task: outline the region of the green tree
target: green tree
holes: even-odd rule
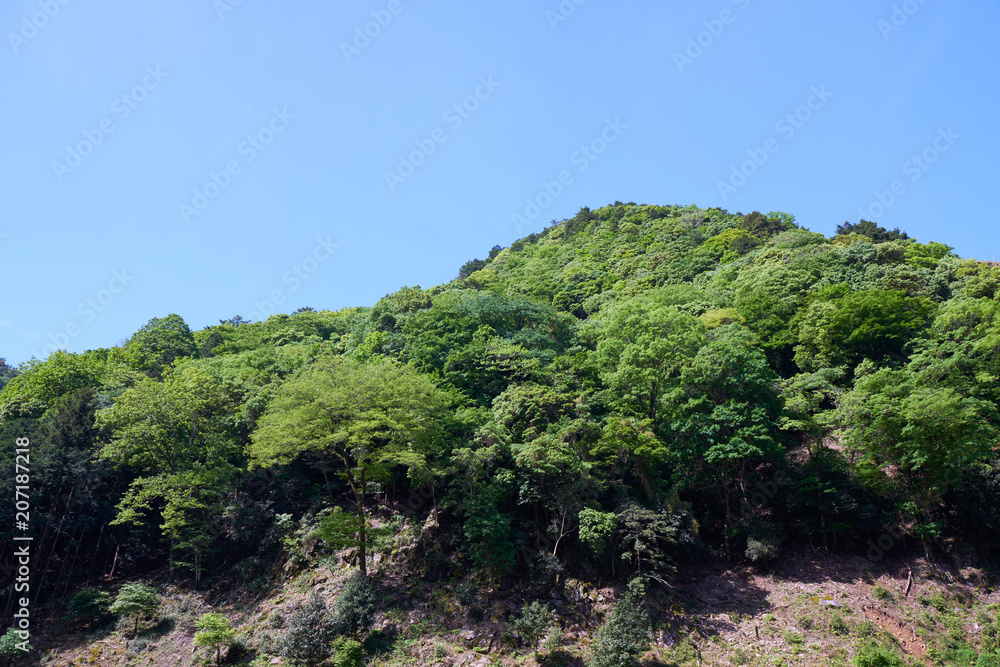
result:
[[[649,634],[649,619],[640,597],[630,590],[615,606],[609,618],[598,631],[593,644],[593,656],[587,667],[638,667],[639,663],[636,657],[648,649],[650,641]]]
[[[12,664],[13,656],[23,656],[28,654],[17,646],[26,642],[16,633],[18,632],[15,628],[11,627],[0,637],[0,655],[8,656],[9,664]]]
[[[854,233],[863,235],[876,242],[881,242],[901,240],[906,240],[910,236],[896,228],[891,231],[879,226],[873,222],[861,219],[858,223],[846,222],[836,227],[836,234],[846,236]]]
[[[287,629],[280,642],[279,651],[282,656],[310,666],[319,663],[331,655],[332,649],[332,642],[336,636],[334,624],[327,612],[326,604],[318,593],[314,592],[307,602],[301,604],[289,616],[286,623]]]
[[[160,608],[160,600],[155,590],[142,582],[136,582],[123,585],[108,611],[113,614],[120,614],[128,618],[134,618],[134,633],[138,633],[138,625],[141,618],[154,616]]]
[[[69,616],[85,624],[89,624],[99,621],[107,615],[112,601],[112,594],[97,588],[86,588],[74,594],[69,603]]]
[[[202,615],[195,623],[199,631],[195,633],[193,642],[196,646],[203,647],[215,652],[216,665],[221,664],[222,651],[229,648],[236,638],[236,634],[228,618],[219,613],[212,612]]]
[[[598,558],[603,557],[606,552],[617,525],[616,514],[609,512],[602,512],[585,507],[579,514],[580,527],[579,532],[580,542]]]
[[[798,344],[795,348],[795,363],[805,371],[814,371],[824,368],[846,365],[852,368],[866,358],[879,363],[889,360],[899,362],[905,360],[904,346],[929,324],[934,308],[930,301],[922,297],[909,297],[901,290],[868,290],[848,293],[828,300],[820,296],[798,316]]]
[[[368,578],[356,572],[348,576],[343,588],[335,601],[333,621],[337,634],[358,638],[370,629],[375,617],[378,600],[374,587]]]
[[[331,661],[334,667],[359,667],[363,664],[364,658],[364,647],[358,641],[342,636],[336,638],[331,645],[332,651]]]
[[[637,298],[623,304],[611,314],[603,325],[597,352],[603,379],[614,392],[621,404],[633,414],[650,420],[654,432],[658,432],[665,419],[665,408],[674,398],[673,393],[678,388],[682,368],[705,342],[705,328],[697,319],[672,307],[661,306],[644,298]]]
[[[927,381],[932,379],[908,369],[899,370],[884,369],[862,375],[854,389],[843,397],[840,408],[845,430],[845,443],[862,454],[860,465],[876,470],[890,464],[897,469],[917,507],[919,518],[923,521],[922,536],[926,549],[930,538],[937,534],[943,496],[946,489],[958,480],[969,465],[987,456],[997,437],[995,404],[965,395],[956,388]]]
[[[539,642],[545,635],[549,628],[556,619],[555,615],[549,606],[536,600],[522,608],[521,615],[514,623],[514,629],[523,644],[531,648],[532,652],[537,656]]]
[[[701,349],[684,372],[685,399],[673,407],[674,440],[672,444],[676,480],[683,485],[707,491],[715,500],[724,517],[726,554],[730,554],[730,537],[735,531],[733,504],[739,505],[750,493],[747,478],[757,465],[777,458],[781,450],[780,438],[776,428],[782,409],[776,374],[771,369],[763,352],[754,346],[752,338],[744,328],[733,325],[715,330],[714,340]]]
[[[82,389],[99,387],[106,373],[107,365],[102,355],[95,352],[77,354],[56,350],[44,361],[32,360],[21,366],[19,374],[9,380],[0,392],[0,419],[7,420],[22,417],[39,417],[60,397]]]
[[[182,358],[196,356],[198,348],[192,333],[184,320],[176,314],[171,314],[163,318],[153,318],[128,340],[122,351],[123,360],[131,366],[146,373],[155,378],[160,377],[166,368],[173,365]]]
[[[163,381],[145,379],[119,396],[111,407],[98,412],[98,427],[109,429],[113,434],[111,441],[102,447],[99,457],[112,461],[115,465],[136,468],[142,473],[133,483],[120,502],[115,524],[141,524],[148,513],[161,506],[163,532],[171,541],[171,565],[173,569],[175,551],[192,555],[193,561],[178,563],[193,568],[196,581],[200,580],[202,558],[211,538],[210,525],[220,512],[218,498],[224,485],[242,462],[242,453],[232,418],[234,406],[226,384],[218,377],[197,366],[184,366],[168,374]]]
[[[0,392],[4,387],[4,386],[18,375],[18,370],[15,368],[8,365],[5,359],[0,358]]]
[[[347,482],[353,495],[358,518],[357,537],[361,573],[367,576],[367,553],[370,524],[366,503],[370,483],[386,480],[393,466],[404,466],[414,471],[427,469],[426,449],[440,437],[440,421],[451,400],[429,379],[388,359],[378,359],[366,364],[343,358],[323,359],[303,370],[279,388],[253,435],[250,451],[252,465],[264,467],[288,463],[307,452],[334,458],[342,465],[341,475]]]

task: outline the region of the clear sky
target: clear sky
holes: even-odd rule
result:
[[[589,207],[623,201],[793,213],[802,226],[830,235],[837,224],[865,217],[923,240],[946,242],[965,258],[994,259],[999,255],[996,205],[1000,127],[997,122],[1000,6],[988,0],[849,0],[833,3],[750,0],[672,1],[522,0],[488,3],[418,0],[366,0],[347,4],[309,0],[8,0],[0,5],[0,60],[3,212],[0,216],[0,355],[15,365],[58,346],[74,351],[117,345],[150,319],[176,312],[195,330],[236,315],[257,321],[270,312],[366,306],[404,285],[432,286],[453,279],[462,263]]]

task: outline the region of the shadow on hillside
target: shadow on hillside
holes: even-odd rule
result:
[[[583,667],[584,663],[582,659],[567,652],[562,650],[558,650],[543,656],[538,654],[537,659],[537,664],[541,667]]]
[[[914,559],[924,555],[917,541],[912,544],[899,544],[887,551],[875,548],[866,553],[849,553],[827,552],[802,548],[787,554],[772,569],[771,574],[778,580],[794,581],[803,584],[821,584],[825,583],[852,584],[861,581],[869,582],[883,574],[900,575],[905,576],[907,568],[912,566]]]
[[[699,617],[697,623],[697,631],[704,636],[718,635],[723,632],[735,630],[736,625],[728,619],[734,615],[755,615],[768,611],[771,607],[767,597],[767,591],[753,583],[753,572],[745,569],[738,569],[723,571],[714,571],[708,568],[700,568],[694,571],[682,587]],[[668,618],[677,610],[666,611]]]

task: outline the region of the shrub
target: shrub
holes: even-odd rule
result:
[[[850,630],[849,626],[840,614],[834,614],[830,619],[829,625],[831,633],[838,635],[845,635],[849,634]]]
[[[355,640],[342,636],[336,639],[332,645],[332,653],[333,651],[332,664],[336,667],[360,667],[364,658],[364,652],[361,644]]]
[[[18,635],[16,631],[12,626],[4,635],[0,636],[0,655],[5,655],[9,656],[18,655],[24,655],[24,653],[17,648],[17,644],[23,641]]]
[[[137,633],[139,620],[143,617],[153,617],[158,610],[160,605],[159,598],[154,589],[141,582],[124,585],[120,590],[114,602],[109,609],[110,613],[134,618],[133,632]]]
[[[904,667],[904,661],[896,655],[883,647],[867,647],[860,652],[854,659],[854,663],[856,667]]]
[[[234,642],[236,635],[228,619],[220,613],[206,613],[196,622],[196,626],[200,631],[194,635],[194,645],[216,651],[216,665],[220,664],[223,649],[228,649]]]
[[[333,619],[335,633],[357,637],[370,628],[373,622],[378,601],[373,585],[369,579],[358,572],[354,572],[349,577],[335,603],[335,613]]]
[[[979,656],[975,667],[1000,667],[1000,655],[993,653],[984,653]]]
[[[97,588],[87,588],[77,592],[72,598],[68,604],[70,617],[86,624],[97,622],[108,616],[112,601],[112,597],[110,593]]]
[[[640,664],[635,657],[644,652],[649,647],[649,619],[642,605],[641,598],[630,591],[615,607],[611,615],[598,631],[594,644],[594,652],[590,667],[636,667]]]
[[[876,585],[873,590],[872,593],[875,598],[881,601],[890,602],[894,600],[894,596],[889,590],[884,587],[880,585]]]
[[[308,602],[298,606],[295,611],[288,616],[286,624],[288,628],[279,645],[279,652],[281,656],[311,665],[317,664],[331,655],[331,643],[336,635],[334,625],[327,612],[326,604],[320,596],[314,592]]]
[[[514,628],[522,642],[536,653],[539,640],[543,637],[555,618],[554,614],[548,605],[535,601],[523,607],[521,616],[514,624]]]

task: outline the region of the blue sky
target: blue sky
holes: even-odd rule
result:
[[[0,355],[14,365],[59,346],[74,351],[116,345],[152,318],[178,312],[194,330],[238,314],[251,319],[308,305],[320,309],[369,304],[404,285],[432,286],[452,279],[462,263],[589,207],[620,201],[789,212],[811,230],[831,234],[837,224],[862,217],[955,247],[959,255],[994,260],[1000,252],[991,193],[1000,181],[997,76],[1000,5],[984,0],[926,0],[811,3],[740,0],[611,3],[594,0],[476,3],[379,0],[349,3],[247,0],[9,0],[0,7],[0,56],[3,214],[0,218]]]

